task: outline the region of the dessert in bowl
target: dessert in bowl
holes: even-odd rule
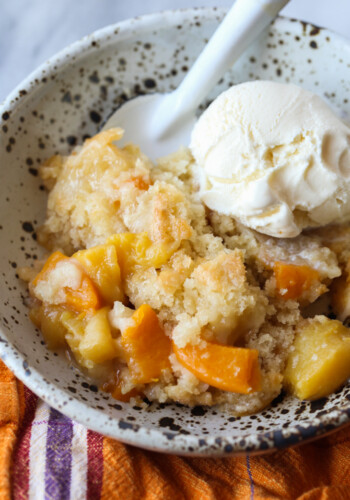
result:
[[[283,279],[290,272],[287,245],[273,246],[271,238],[258,235],[230,218],[206,210],[195,197],[196,188],[189,173],[193,158],[187,150],[167,158],[154,167],[132,146],[117,161],[133,163],[134,172],[122,167],[116,176],[120,198],[113,199],[120,211],[115,218],[101,216],[109,210],[96,188],[93,199],[86,200],[82,184],[76,192],[63,189],[52,205],[54,209],[38,235],[40,242],[71,255],[86,269],[87,254],[81,248],[108,245],[116,249],[119,263],[123,260],[117,235],[128,233],[141,235],[146,228],[141,248],[152,249],[147,237],[154,243],[159,238],[163,252],[150,254],[158,260],[141,279],[138,267],[134,269],[126,293],[140,318],[151,318],[151,312],[140,309],[145,303],[158,313],[162,328],[158,340],[172,328],[176,348],[171,361],[179,373],[180,384],[169,376],[165,384],[159,382],[159,373],[152,373],[150,386],[141,390],[148,397],[141,402],[134,393],[128,402],[118,402],[80,373],[61,356],[50,353],[26,321],[24,305],[19,317],[23,327],[12,313],[3,328],[16,352],[9,346],[4,349],[8,364],[22,378],[42,397],[71,416],[104,433],[143,446],[183,453],[220,453],[263,449],[290,444],[321,431],[327,424],[338,425],[347,420],[346,387],[322,402],[324,409],[316,414],[316,421],[308,416],[322,404],[301,402],[290,396],[285,396],[252,417],[239,415],[258,411],[281,392],[281,366],[287,361],[271,344],[279,346],[282,323],[286,354],[293,340],[298,308],[282,284],[277,295],[276,286],[270,281],[270,293],[276,310],[269,305],[256,276],[245,270],[243,252],[251,251],[246,258],[256,262],[254,246],[259,249],[261,263],[271,260],[280,263],[264,279]],[[174,46],[168,31],[158,27],[168,17],[164,14],[139,21],[136,34],[124,24],[116,35],[111,27],[81,44],[77,51],[69,50],[69,64],[63,63],[44,77],[43,88],[36,87],[28,94],[22,89],[22,101],[3,113],[7,140],[4,151],[18,168],[27,162],[28,177],[25,187],[18,185],[18,201],[30,195],[31,204],[10,202],[23,212],[16,218],[25,231],[43,225],[46,199],[36,199],[35,185],[42,186],[36,168],[46,159],[57,154],[40,169],[52,199],[59,179],[58,172],[101,145],[117,154],[110,144],[121,132],[113,131],[92,138],[76,153],[62,160],[75,143],[82,143],[85,134],[94,135],[111,108],[134,92],[169,89],[181,76],[177,72],[187,64],[172,68],[167,67],[164,46],[177,58],[187,45]],[[214,92],[212,98],[232,84],[250,79],[282,77],[315,90],[326,75],[321,67],[307,62],[315,51],[340,50],[342,42],[328,33],[285,20],[278,20],[250,51]],[[189,336],[199,331],[205,345],[237,344],[238,349],[258,350],[265,361],[259,382],[253,372],[245,395],[237,395],[229,388],[212,386],[191,373],[191,364],[183,353]],[[308,274],[304,281],[313,285],[303,289],[305,301],[323,293],[330,280],[340,275],[333,251],[326,245],[310,245],[311,236],[302,236],[315,261],[320,263],[317,273]],[[214,29],[217,11],[195,11],[176,14],[169,23],[175,33],[179,32],[187,39],[199,29],[204,37]],[[135,314],[120,293],[102,314],[115,315],[114,328],[130,339],[130,330],[119,322]],[[17,237],[19,255],[14,264],[23,267],[20,246],[29,257],[40,250],[33,239],[27,241],[35,250],[30,249]],[[82,214],[76,209],[81,197],[83,204],[90,206],[87,215],[95,218],[94,225],[79,221]],[[45,281],[42,276],[34,285],[36,298],[42,300],[48,297],[42,286]],[[121,394],[140,390],[140,382],[134,387],[127,387],[127,378],[122,376]],[[154,59],[152,76],[142,64],[147,54]],[[236,331],[251,332],[249,339],[228,339]],[[116,47],[118,51],[119,70],[110,73]],[[31,133],[28,147],[37,146],[36,152],[27,152],[22,138]],[[296,55],[299,45],[304,46],[305,67]],[[220,285],[228,288],[217,290],[219,270],[225,270]],[[3,221],[11,243],[15,246],[15,236]],[[267,390],[259,393],[255,384],[267,382]],[[225,313],[225,294],[230,297],[230,312]],[[113,222],[114,228],[97,229],[106,221]],[[64,211],[72,213],[75,227],[65,217]],[[19,281],[12,275],[17,290],[9,290],[18,297]],[[261,330],[268,314],[275,319]],[[85,345],[85,358],[95,363],[98,358],[88,359],[89,346]],[[305,254],[303,262],[295,262],[293,266],[306,268]],[[166,314],[164,307],[157,310],[157,299],[167,305]],[[113,185],[106,175],[104,191]],[[184,299],[173,301],[179,288]],[[190,407],[167,404],[172,399]],[[190,62],[196,54],[185,53],[184,58]],[[10,130],[18,115],[17,131]],[[207,407],[217,403],[226,403],[225,407]],[[292,250],[294,255],[300,253],[297,243]],[[62,209],[58,218],[54,214],[60,204]],[[81,179],[89,184],[86,170]],[[218,330],[216,322],[228,323]],[[145,68],[145,73],[140,79],[140,68]],[[26,357],[16,362],[22,351]],[[66,316],[66,325],[73,319]]]

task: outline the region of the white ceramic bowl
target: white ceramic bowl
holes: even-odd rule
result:
[[[243,452],[255,452],[284,447],[321,434],[347,422],[350,415],[350,391],[348,386],[329,397],[313,403],[304,402],[282,395],[263,411],[255,415],[237,418],[216,408],[187,408],[180,405],[150,405],[146,411],[114,400],[91,384],[62,357],[47,350],[40,334],[29,321],[25,304],[26,287],[16,276],[16,267],[30,264],[44,252],[35,242],[35,228],[44,221],[46,196],[36,171],[41,161],[57,152],[66,153],[86,136],[94,134],[114,108],[125,99],[141,92],[167,91],[176,87],[224,15],[224,11],[217,9],[192,9],[151,15],[110,26],[89,36],[67,48],[30,75],[6,100],[0,113],[0,181],[1,291],[0,314],[1,334],[0,353],[3,360],[25,384],[52,406],[92,429],[137,446],[175,453],[213,456]],[[270,79],[283,82],[293,82],[327,97],[346,112],[350,112],[350,44],[328,31],[298,21],[279,18],[222,79],[208,99],[212,99],[230,85],[252,79]]]

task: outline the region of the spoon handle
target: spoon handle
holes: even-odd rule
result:
[[[289,0],[236,0],[224,19],[211,38],[178,88],[168,96],[162,105],[162,109],[155,113],[152,125],[158,138],[163,137],[177,124],[179,119],[194,111],[207,95],[224,73],[240,56],[249,45],[265,27],[269,25],[281,9],[287,4]]]

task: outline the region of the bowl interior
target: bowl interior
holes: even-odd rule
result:
[[[180,405],[151,404],[144,409],[114,400],[99,390],[60,355],[47,350],[40,334],[27,318],[26,287],[17,277],[17,267],[31,264],[44,253],[35,241],[35,230],[44,220],[46,197],[37,169],[41,162],[55,153],[66,153],[90,135],[96,133],[103,122],[116,107],[126,99],[141,93],[169,91],[177,86],[224,15],[221,9],[196,9],[148,16],[109,27],[78,42],[40,68],[17,89],[6,102],[1,113],[0,149],[0,233],[1,237],[0,260],[2,281],[0,306],[1,338],[0,347],[1,357],[28,386],[53,406],[91,428],[121,440],[146,447],[170,452],[196,454],[217,454],[264,450],[293,444],[346,422],[350,413],[350,392],[348,386],[329,397],[313,403],[301,402],[282,395],[263,411],[255,415],[237,418],[217,408],[187,408]],[[326,97],[346,113],[350,113],[350,58],[349,45],[338,36],[305,23],[279,18],[253,45],[218,84],[208,98],[208,102],[229,86],[246,80],[265,79],[295,83]]]

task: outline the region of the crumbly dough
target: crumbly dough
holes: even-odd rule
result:
[[[252,414],[268,404],[281,391],[284,367],[293,341],[295,327],[301,320],[301,305],[295,300],[284,300],[276,293],[272,267],[275,260],[309,266],[318,270],[322,289],[312,290],[304,299],[310,303],[326,290],[328,282],[341,274],[337,256],[336,241],[326,241],[326,235],[316,231],[289,240],[280,240],[262,235],[237,223],[231,218],[207,210],[198,197],[196,166],[189,150],[185,149],[161,159],[154,166],[133,144],[119,150],[113,142],[122,136],[120,129],[113,129],[88,140],[68,157],[55,156],[42,166],[40,173],[49,191],[46,221],[38,233],[39,242],[51,250],[61,249],[69,256],[76,250],[104,243],[110,235],[120,232],[147,232],[152,241],[161,243],[171,250],[172,256],[161,268],[140,267],[126,279],[125,290],[130,301],[136,308],[145,302],[155,310],[167,334],[180,347],[206,340],[258,349],[263,382],[262,391],[247,395],[234,394],[216,389],[200,381],[178,362],[174,354],[170,356],[172,370],[165,370],[161,379],[142,388],[148,399],[162,402],[175,401],[186,404],[228,405],[232,414]],[[125,368],[122,374],[128,391],[133,388]]]

